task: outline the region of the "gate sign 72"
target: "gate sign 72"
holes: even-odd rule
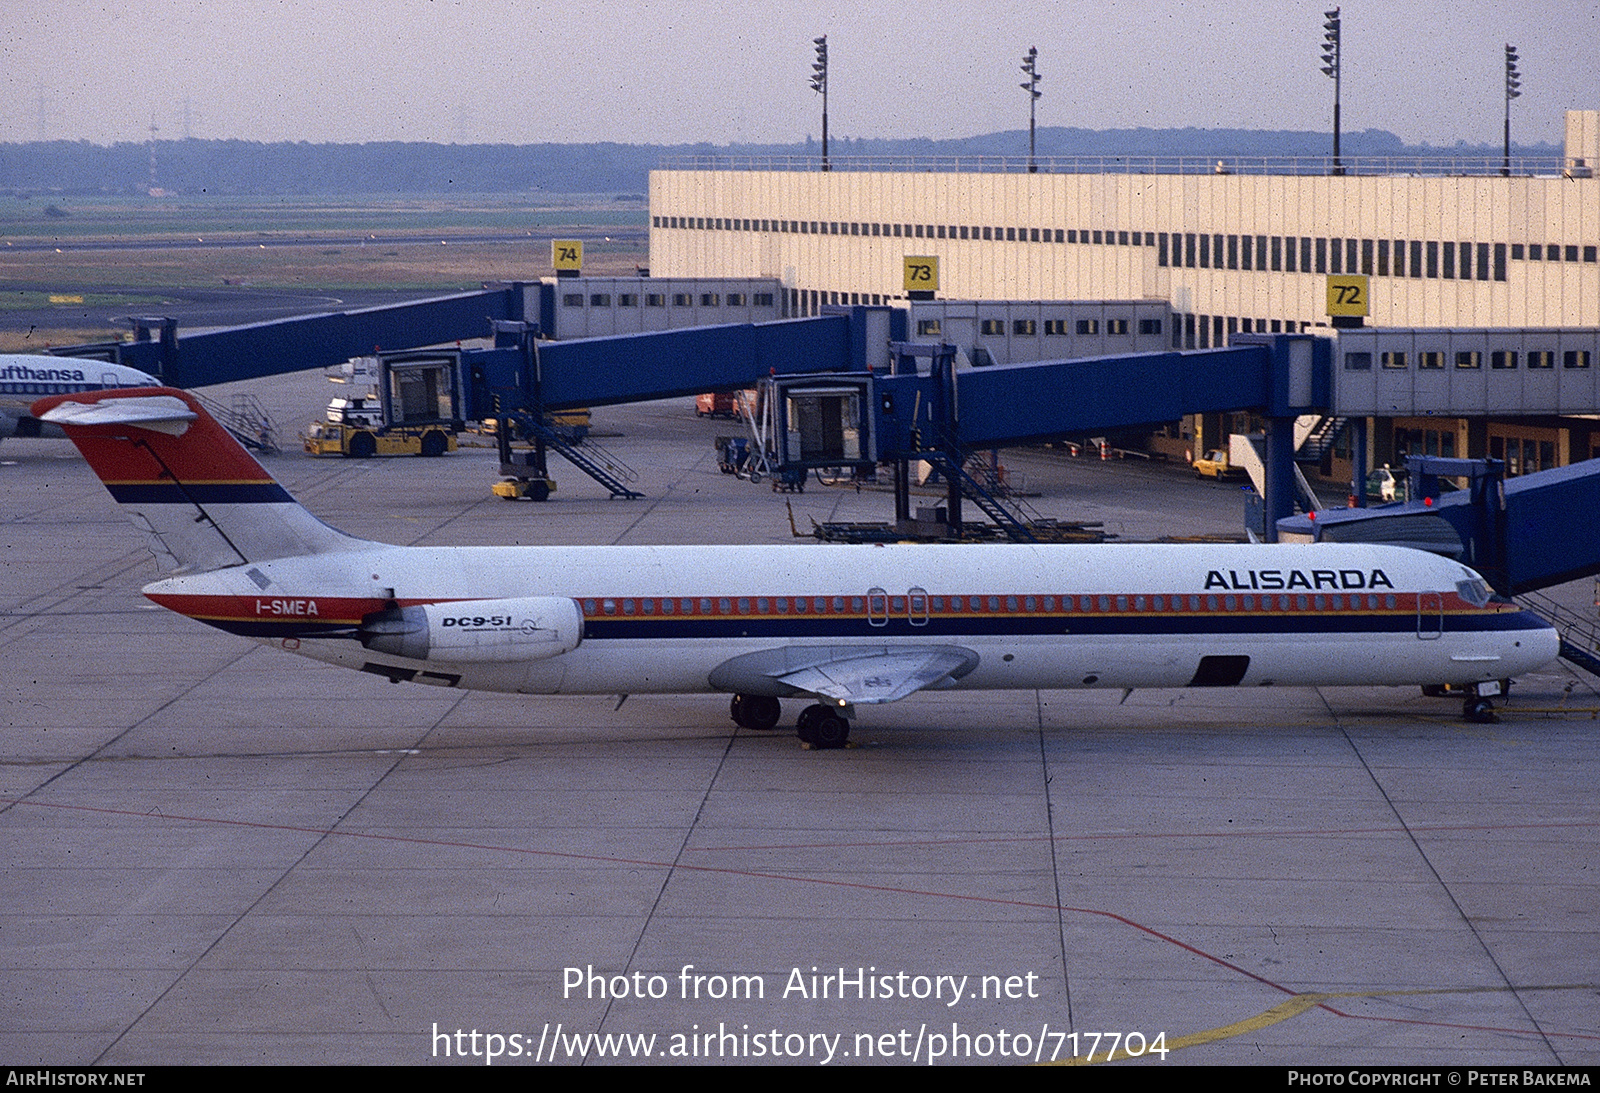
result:
[[[1327,312],[1330,316],[1369,316],[1369,278],[1365,275],[1328,275],[1326,288]]]
[[[903,283],[905,292],[920,291],[937,292],[939,288],[939,260],[937,256],[903,256]]]
[[[583,258],[583,244],[581,240],[558,240],[552,240],[552,267],[557,270],[570,270],[581,271]]]

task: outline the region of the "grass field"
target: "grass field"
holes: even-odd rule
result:
[[[477,288],[485,281],[536,279],[551,274],[551,235],[584,240],[586,274],[625,275],[649,261],[642,233],[649,219],[643,201],[597,196],[462,195],[448,198],[379,196],[365,198],[33,198],[0,204],[0,313],[28,312],[28,329],[0,333],[0,352],[15,352],[107,338],[107,329],[83,323],[84,308],[111,307],[147,313],[181,290],[235,285],[332,293],[363,289],[396,289],[422,296]]]

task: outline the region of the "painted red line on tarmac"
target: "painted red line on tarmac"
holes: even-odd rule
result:
[[[1593,828],[1600,827],[1600,821],[1550,821],[1537,823],[1499,824],[1426,825],[1408,828],[1398,827],[1311,829],[1277,829],[1267,828],[1218,831],[1122,832],[1053,836],[1048,835],[954,839],[925,839],[847,842],[829,842],[828,847],[847,848],[986,845],[1017,845],[1034,843],[1152,839],[1228,838],[1272,836],[1289,838],[1370,835],[1388,835],[1404,833],[1488,832],[1522,830]],[[781,844],[686,847],[685,852],[760,851],[815,848],[813,843],[788,843]]]
[[[383,834],[147,811],[0,798],[0,804],[21,805],[64,811],[316,835],[423,846],[475,850],[576,861],[626,865],[717,874],[898,895],[908,895],[956,901],[1080,914],[1112,920],[1291,997],[1305,993],[1274,981],[1114,911],[1057,904],[837,880],[718,866],[697,865],[583,853]],[[1531,1037],[1600,1040],[1600,1036],[1577,1033],[1547,1033],[1540,1030],[1473,1025],[1346,1013],[1325,1002],[1317,1007],[1337,1016],[1354,1019]]]

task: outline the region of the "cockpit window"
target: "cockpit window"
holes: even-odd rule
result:
[[[1478,607],[1485,607],[1491,600],[1491,591],[1483,580],[1475,578],[1456,582],[1456,589],[1461,598]]]

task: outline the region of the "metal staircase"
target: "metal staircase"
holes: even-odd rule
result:
[[[963,496],[972,502],[1012,540],[1018,542],[1039,542],[1038,538],[1029,527],[1037,521],[1037,514],[1032,513],[1013,497],[1007,502],[996,495],[1000,492],[998,483],[991,483],[996,489],[994,493],[969,472],[959,459],[942,449],[923,453],[947,479],[957,484]]]
[[[229,407],[196,392],[190,392],[225,429],[247,448],[266,454],[277,454],[280,450],[275,426],[254,393],[233,393]]]
[[[520,413],[515,418],[524,435],[542,441],[545,449],[556,453],[607,489],[613,498],[638,499],[645,495],[629,488],[628,484],[637,480],[638,474],[619,458],[590,439],[580,447],[570,442],[540,417]]]
[[[1555,626],[1560,636],[1560,656],[1592,675],[1600,676],[1600,629],[1595,622],[1563,606],[1550,597],[1536,592],[1524,592],[1517,597],[1524,607],[1545,619]]]
[[[1320,464],[1342,435],[1349,422],[1349,418],[1329,415],[1321,417],[1307,435],[1295,453],[1295,462],[1303,464]]]

